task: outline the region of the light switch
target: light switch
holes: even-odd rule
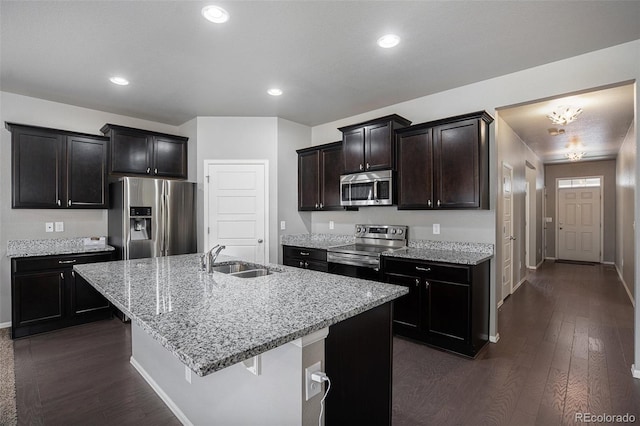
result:
[[[286,228],[286,224],[284,220],[280,222],[280,228],[281,230],[285,230]]]
[[[64,222],[55,222],[55,232],[63,232],[64,230]]]
[[[48,232],[54,232],[54,226],[53,222],[46,222],[45,225],[45,231]]]

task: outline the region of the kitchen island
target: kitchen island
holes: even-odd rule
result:
[[[184,424],[218,423],[305,424],[318,421],[320,394],[307,400],[305,392],[305,369],[318,362],[325,369],[325,338],[348,345],[343,332],[356,333],[351,340],[361,345],[357,335],[379,336],[371,347],[391,348],[391,300],[408,293],[403,287],[276,265],[266,265],[271,273],[263,277],[245,278],[219,273],[208,274],[199,270],[198,254],[75,266],[75,270],[132,320],[132,363]],[[351,385],[329,373],[352,370],[348,365],[326,366],[326,370],[334,385],[335,408],[344,404],[344,390]],[[388,383],[382,385],[390,388],[390,365],[379,365],[363,360],[362,376],[378,368],[388,371]],[[344,347],[345,359],[365,358],[366,353],[352,354]],[[387,325],[379,329],[369,329],[380,325],[380,320]],[[220,256],[219,262],[231,261],[228,257]],[[328,417],[332,408],[330,403],[327,408]],[[379,356],[370,354],[373,360]]]

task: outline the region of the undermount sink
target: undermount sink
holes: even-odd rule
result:
[[[265,266],[247,262],[236,261],[232,262],[226,262],[218,264],[214,264],[211,268],[212,271],[231,275],[240,278],[251,278],[269,275],[274,272],[280,272],[275,270],[266,268]]]

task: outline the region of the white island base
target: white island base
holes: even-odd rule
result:
[[[172,354],[132,321],[132,350],[131,363],[184,425],[317,425],[323,391],[306,401],[305,394],[305,369],[319,361],[324,369],[324,340],[328,333],[326,328],[263,353],[258,356],[215,372],[203,377],[196,375]]]

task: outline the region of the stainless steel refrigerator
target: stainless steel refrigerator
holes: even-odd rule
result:
[[[124,177],[118,181],[110,184],[110,206],[108,216],[108,243],[116,248],[119,258],[124,260],[192,253],[197,252],[196,219],[196,184],[182,181]]]

